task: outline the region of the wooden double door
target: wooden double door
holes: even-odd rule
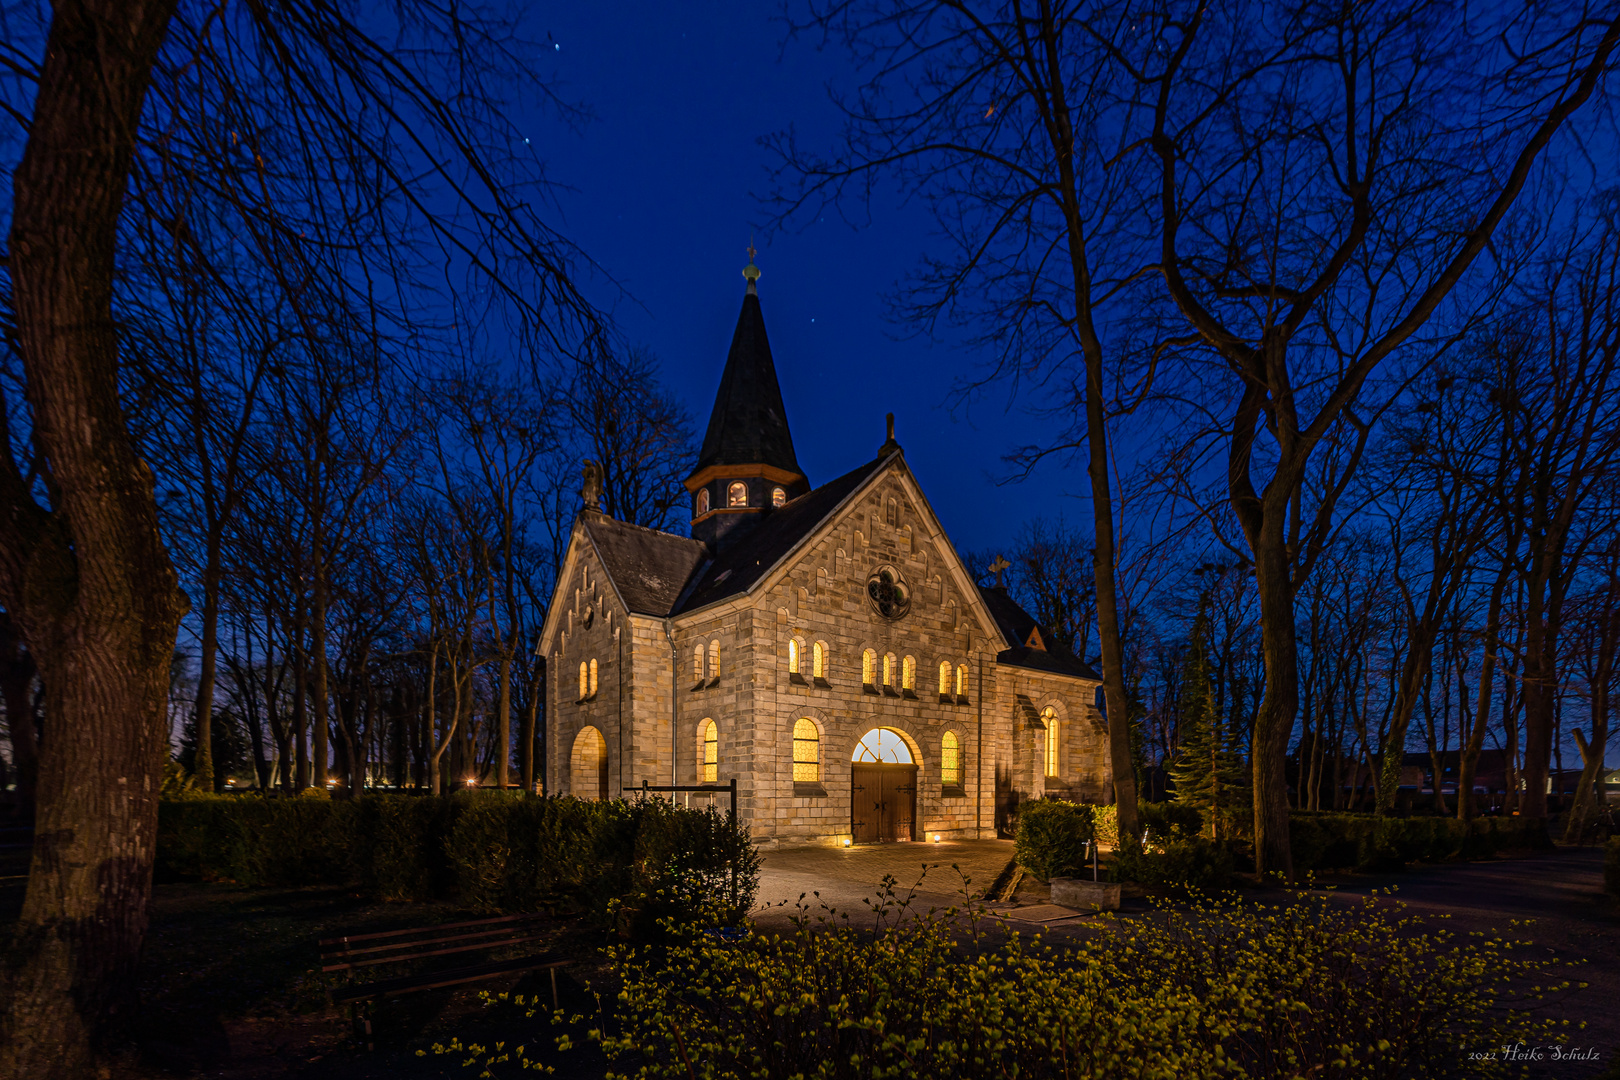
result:
[[[914,839],[917,765],[909,764],[856,762],[852,766],[852,836],[855,843],[910,841]]]

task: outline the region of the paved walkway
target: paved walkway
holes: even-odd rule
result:
[[[785,925],[801,901],[816,915],[823,905],[862,923],[871,920],[871,906],[879,901],[883,878],[891,874],[896,880],[896,895],[900,900],[910,896],[913,913],[962,904],[967,893],[979,898],[1012,858],[1012,842],[1005,839],[864,845],[842,848],[824,846],[787,848],[764,853],[759,902],[763,911],[755,917],[761,926]]]

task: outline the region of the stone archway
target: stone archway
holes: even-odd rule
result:
[[[911,841],[915,835],[918,765],[908,738],[897,729],[877,727],[864,734],[852,753],[851,836],[856,843]]]
[[[585,726],[576,736],[572,749],[570,765],[570,793],[576,797],[588,799],[604,799],[609,797],[608,755],[605,739],[599,729],[593,726]]]

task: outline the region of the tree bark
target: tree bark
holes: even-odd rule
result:
[[[0,611],[0,700],[4,704],[11,747],[19,814],[30,819],[34,812],[38,772],[39,734],[35,720],[33,684],[38,672],[9,614]]]
[[[61,1],[54,10],[24,155],[14,178],[10,269],[19,345],[35,443],[46,465],[52,507],[40,507],[9,454],[0,456],[0,596],[39,666],[50,722],[39,760],[37,829],[27,893],[8,956],[0,1019],[0,1076],[47,1079],[92,1076],[94,1051],[129,996],[147,923],[161,770],[167,750],[169,669],[185,599],[158,530],[153,475],[130,439],[118,394],[118,336],[111,306],[118,224],[150,72],[173,11],[173,0]]]

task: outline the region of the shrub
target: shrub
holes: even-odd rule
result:
[[[1204,818],[1198,807],[1187,803],[1177,802],[1149,803],[1145,802],[1138,804],[1140,824],[1153,837],[1161,839],[1197,837],[1202,831],[1204,826]]]
[[[1078,872],[1085,863],[1088,842],[1093,837],[1093,807],[1054,799],[1027,802],[1021,806],[1013,854],[1017,864],[1041,881]]]
[[[1290,835],[1296,873],[1322,869],[1393,870],[1410,862],[1489,857],[1504,849],[1545,849],[1552,846],[1543,819],[1516,817],[1481,817],[1467,821],[1435,817],[1382,817],[1351,813],[1294,811],[1290,816]]]
[[[1111,880],[1153,886],[1169,886],[1178,891],[1217,892],[1229,887],[1235,859],[1228,846],[1193,833],[1144,850],[1127,848],[1116,852],[1110,870]]]
[[[633,911],[648,910],[643,929],[659,917],[686,919],[713,908],[734,921],[752,905],[757,890],[759,860],[746,833],[719,814],[678,808],[657,800],[586,802],[569,797],[543,799],[495,792],[462,792],[446,797],[365,796],[350,801],[321,798],[269,799],[253,796],[195,796],[159,803],[158,869],[162,877],[233,881],[252,886],[352,886],[389,900],[453,899],[480,911],[526,911],[563,906],[608,920],[610,899],[624,899]]]
[[[880,895],[876,933],[801,910],[791,933],[749,934],[734,942],[694,933],[667,949],[611,948],[610,961],[620,983],[615,1022],[591,1024],[609,1058],[640,1077],[850,1078],[920,1076],[952,1080],[972,1078],[1306,1076],[1337,1080],[1456,1074],[1459,1048],[1549,1044],[1556,1024],[1530,1014],[1540,1000],[1514,998],[1509,988],[1533,979],[1550,992],[1546,960],[1499,939],[1428,932],[1381,897],[1351,907],[1302,893],[1278,905],[1209,902],[1149,919],[1115,921],[1112,932],[1051,944],[1039,937],[975,934],[968,950],[957,949],[948,914],[901,919],[892,877]],[[522,1048],[453,1044],[435,1048],[486,1068],[504,1056],[523,1067],[549,1068]]]

